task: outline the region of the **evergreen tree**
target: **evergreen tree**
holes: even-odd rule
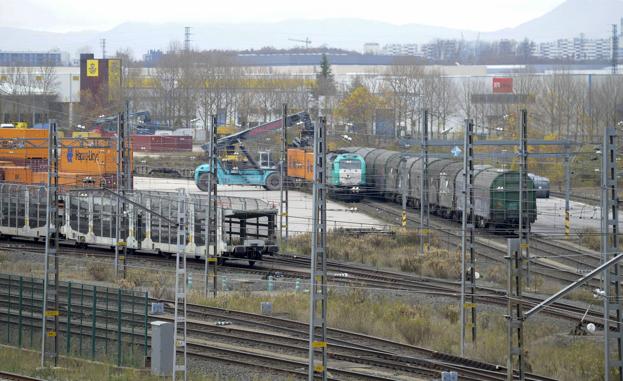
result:
[[[326,54],[323,53],[321,58],[320,67],[320,72],[316,75],[317,85],[317,95],[334,95],[336,91],[335,87],[334,78],[330,64]]]

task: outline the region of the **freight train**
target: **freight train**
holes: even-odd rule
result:
[[[422,157],[382,149],[355,147],[348,147],[345,151],[360,155],[364,159],[367,172],[365,194],[371,196],[400,203],[404,190],[406,194],[408,206],[420,209],[423,159]],[[477,227],[488,227],[497,231],[507,231],[517,228],[519,220],[519,172],[496,168],[486,165],[477,165],[474,169],[473,191],[474,199],[474,219]],[[430,158],[428,162],[428,200],[431,213],[450,219],[460,220],[464,208],[463,191],[464,178],[463,171],[463,163],[455,160]],[[535,187],[533,181],[526,175],[526,212],[530,222],[534,222],[537,216]]]
[[[276,234],[276,220],[277,210],[264,201],[248,198],[218,196],[217,232],[216,233],[217,251],[213,254],[222,262],[229,260],[247,260],[251,266],[264,255],[278,253]],[[125,243],[130,252],[138,250],[169,256],[177,253],[177,227],[166,221],[177,221],[179,194],[175,192],[147,191],[133,191],[125,194],[132,202],[120,222],[120,241]],[[81,246],[116,247],[117,198],[109,192],[97,189],[89,190],[80,189],[75,191],[63,191],[60,196],[63,208],[60,213],[62,221],[59,231],[61,238]],[[5,183],[0,182],[0,236],[27,238],[38,240],[45,239],[47,195],[46,186],[41,186]],[[204,258],[208,250],[206,245],[207,229],[206,224],[207,196],[199,194],[186,194],[184,196],[188,206],[185,218],[188,227],[183,251],[189,257]]]

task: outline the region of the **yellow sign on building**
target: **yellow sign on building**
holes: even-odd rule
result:
[[[87,78],[88,77],[98,77],[99,73],[99,61],[96,59],[88,59],[86,63]]]
[[[115,100],[120,98],[121,82],[121,61],[117,59],[108,59],[108,78],[109,96],[109,100]]]

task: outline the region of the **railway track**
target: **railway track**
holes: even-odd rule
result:
[[[189,304],[188,309],[188,350],[191,357],[198,361],[220,361],[240,365],[258,367],[271,371],[299,377],[304,376],[306,367],[308,324],[301,322],[280,318]],[[441,371],[456,370],[463,380],[504,380],[506,376],[504,368],[496,365],[476,361],[375,337],[337,329],[329,329],[329,351],[331,379],[340,380],[354,379],[359,380],[405,380],[438,378]],[[150,315],[149,320],[172,320],[172,311],[169,300],[165,315]],[[40,326],[40,310],[37,314],[24,316],[24,324]],[[97,337],[108,337],[109,331],[115,331],[100,323],[97,327]],[[0,291],[0,313],[8,314],[5,308],[8,294]],[[61,316],[60,332],[67,331],[66,316]],[[527,380],[550,380],[550,378],[530,374]],[[72,319],[72,335],[78,335],[78,324]],[[72,317],[82,313],[81,306],[74,306]],[[15,319],[20,312],[13,310],[10,315]],[[65,298],[66,290],[61,289],[59,296]],[[124,335],[139,335],[128,331]],[[227,320],[228,325],[216,324]],[[130,312],[124,311],[122,319]],[[104,305],[99,305],[98,309],[105,309]],[[40,301],[41,295],[34,294]],[[86,306],[91,303],[86,299]]]
[[[22,375],[9,372],[1,371],[0,372],[0,381],[45,381],[45,380],[38,378]]]
[[[574,255],[568,255],[569,247],[560,244],[535,237],[534,240],[540,245],[529,253],[538,259],[532,261],[532,271],[550,279],[554,279],[565,285],[578,279],[581,275],[581,271],[591,266],[584,263],[579,255],[585,253],[577,249]],[[505,259],[507,248],[505,238],[488,233],[482,232],[481,237],[475,238],[475,252],[489,261],[506,264]],[[441,233],[437,238],[442,242],[456,247],[460,246],[461,235],[455,224],[449,221],[430,215],[430,226]],[[386,220],[390,219],[393,223],[400,220],[402,211],[400,207],[376,201],[365,200],[360,203],[360,208],[377,215],[381,215]],[[406,217],[413,227],[418,226],[420,217],[411,212]],[[578,266],[576,267],[561,263],[561,261],[572,261]],[[589,283],[591,287],[599,287],[599,283],[597,279]],[[593,257],[588,255],[589,261],[593,261]]]
[[[424,294],[452,298],[460,298],[460,283],[456,281],[426,277],[389,270],[374,269],[369,267],[329,260],[328,265],[330,282],[336,287],[356,287],[360,286],[381,290],[391,290]],[[310,258],[303,256],[279,256],[267,257],[253,268],[233,263],[223,266],[219,266],[219,274],[232,274],[241,273],[256,275],[265,279],[272,275],[292,280],[296,279],[309,280]],[[585,309],[571,303],[560,301],[543,312],[550,315],[572,321],[578,321],[585,314]],[[478,287],[479,293],[476,298],[479,303],[501,306],[507,306],[506,291],[488,287]],[[173,261],[153,255],[138,253],[132,256],[128,256],[130,266],[136,265],[136,261],[142,266],[149,266],[160,271],[165,267],[172,267]],[[77,254],[82,256],[101,257],[110,260],[110,252],[90,248],[86,250],[69,247],[64,247],[60,256],[72,257]],[[0,245],[0,249],[17,250],[24,253],[34,251],[38,254],[43,253],[43,248],[30,242]],[[598,326],[602,326],[600,308],[596,306],[595,311],[589,311],[586,320],[592,322]],[[204,269],[204,262],[188,258],[188,268],[202,273]],[[536,296],[524,295],[524,303],[527,308],[542,302],[543,298]]]

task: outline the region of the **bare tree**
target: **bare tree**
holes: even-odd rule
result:
[[[419,115],[424,88],[423,86],[425,74],[424,67],[413,63],[398,63],[400,64],[390,66],[385,75],[385,81],[391,91],[391,103],[395,110],[396,118],[398,125],[403,124],[406,126],[410,126],[419,120]]]

